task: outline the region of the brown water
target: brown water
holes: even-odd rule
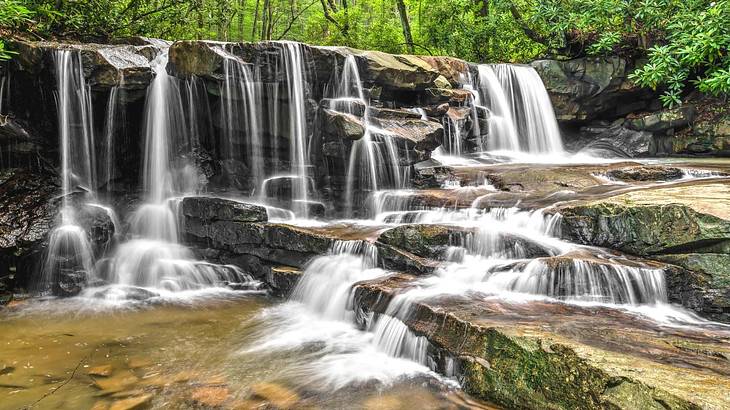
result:
[[[229,295],[191,302],[108,307],[89,306],[90,301],[82,299],[42,301],[29,301],[0,313],[0,408],[97,409],[128,409],[139,403],[150,408],[333,408],[398,409],[413,408],[414,403],[424,409],[486,407],[467,398],[458,389],[431,376],[410,377],[388,385],[372,382],[361,383],[338,389],[328,389],[311,382],[303,368],[314,356],[300,350],[258,353],[249,351],[271,324],[260,313],[278,303],[262,295],[252,294]]]

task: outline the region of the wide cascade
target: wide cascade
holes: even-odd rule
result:
[[[0,272],[28,272],[37,255],[43,254],[27,300],[11,306],[0,331],[44,319],[30,334],[45,343],[35,352],[7,337],[0,342],[28,356],[25,367],[0,365],[1,388],[16,389],[18,397],[39,392],[44,403],[89,408],[137,398],[141,406],[220,408],[493,408],[621,408],[646,407],[695,408],[697,392],[679,382],[680,377],[711,392],[709,409],[726,398],[729,321],[725,278],[730,226],[727,203],[728,164],[711,160],[606,160],[578,155],[581,135],[562,134],[551,101],[556,91],[539,65],[473,64],[449,57],[398,55],[285,41],[242,43],[133,39],[134,45],[39,45],[37,61],[25,56],[0,74],[0,145],[2,157],[35,164],[26,169],[3,168],[0,178],[0,208],[16,212],[20,229],[1,217]],[[45,125],[31,108],[37,102],[56,108],[57,124]],[[41,91],[26,104],[15,85],[38,84]],[[663,121],[629,116],[620,126],[628,128]],[[51,323],[64,314],[79,322],[69,331]],[[58,354],[41,383],[34,382],[47,358]],[[651,141],[669,145],[675,128]],[[74,389],[88,396],[83,402],[69,399]],[[66,386],[51,398],[48,383]],[[43,90],[55,87],[55,100],[47,102]],[[5,275],[0,275],[0,304],[4,298]],[[35,133],[59,141],[38,143]],[[600,120],[608,128],[620,123]]]

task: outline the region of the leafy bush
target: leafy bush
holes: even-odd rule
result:
[[[16,0],[0,0],[0,28],[8,30],[15,30],[31,22],[32,13],[29,9]],[[0,39],[0,60],[7,60],[11,58],[13,52],[6,50],[4,42]]]

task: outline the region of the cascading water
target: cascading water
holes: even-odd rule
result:
[[[293,42],[282,42],[283,60],[283,69],[286,75],[289,110],[289,139],[290,167],[293,174],[297,176],[292,185],[293,210],[300,217],[307,218],[309,210],[309,203],[308,186],[310,176],[309,172],[311,167],[309,162],[308,143],[309,135],[308,135],[305,99],[305,75],[304,58],[301,44]]]
[[[44,266],[38,285],[39,290],[44,291],[52,284],[59,284],[65,281],[84,283],[94,275],[94,257],[92,247],[83,228],[77,225],[75,207],[72,196],[77,191],[81,191],[87,200],[94,199],[96,186],[94,152],[94,140],[90,92],[83,75],[83,67],[80,54],[73,50],[57,50],[54,55],[57,86],[57,108],[62,191],[62,201],[59,225],[51,233]],[[64,279],[59,279],[60,275],[64,275]]]
[[[558,154],[563,152],[561,135],[549,96],[539,75],[532,67],[506,64],[499,64],[492,67],[510,101],[511,116],[515,123],[515,128],[521,137],[520,146],[523,151],[534,153]]]
[[[388,132],[373,125],[370,120],[370,110],[369,103],[365,97],[355,55],[348,55],[345,60],[343,68],[337,86],[333,109],[352,115],[361,116],[364,129],[364,133],[362,137],[352,143],[348,164],[346,182],[346,207],[352,215],[357,193],[365,193],[374,192],[384,188],[402,188],[405,180],[401,174],[399,164],[397,148],[394,140]]]
[[[9,75],[1,75],[0,78],[0,115],[4,113],[4,105],[5,97],[6,93],[10,95],[9,86],[10,82]]]
[[[479,82],[480,98],[476,104],[484,104],[489,108],[491,115],[489,119],[489,135],[486,149],[490,151],[519,151],[534,154],[563,154],[562,139],[548,94],[537,72],[531,67],[506,64],[479,65]]]
[[[261,121],[259,98],[251,70],[244,62],[221,49],[220,52],[224,57],[223,67],[224,79],[221,89],[221,118],[222,136],[226,143],[225,151],[221,157],[228,160],[241,160],[240,145],[241,141],[246,141],[245,160],[251,173],[253,186],[258,187],[263,183],[265,173],[263,161],[263,150],[260,125]]]
[[[185,107],[182,96],[185,94],[177,79],[167,74],[166,68],[168,57],[167,48],[163,48],[159,56],[151,63],[156,76],[148,89],[145,117],[145,141],[143,179],[146,201],[129,217],[129,241],[120,244],[114,256],[102,265],[107,270],[105,279],[112,284],[158,288],[176,291],[211,286],[224,282],[240,282],[248,279],[239,269],[227,266],[218,266],[194,260],[191,251],[179,243],[178,220],[179,195],[190,193],[191,187],[196,187],[196,177],[188,172],[189,166],[175,161],[175,157],[181,150],[190,149],[191,141]]]

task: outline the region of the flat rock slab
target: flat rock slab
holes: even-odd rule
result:
[[[542,301],[514,302],[472,295],[463,297],[445,296],[415,303],[405,322],[416,333],[427,337],[436,348],[445,351],[458,362],[466,391],[477,396],[509,407],[542,408],[695,408],[722,409],[730,400],[730,330],[708,325],[701,328],[667,327],[624,311],[602,307],[588,307]],[[396,275],[387,278],[357,284],[355,300],[356,306],[365,311],[384,312],[393,296],[413,286],[413,276]]]

